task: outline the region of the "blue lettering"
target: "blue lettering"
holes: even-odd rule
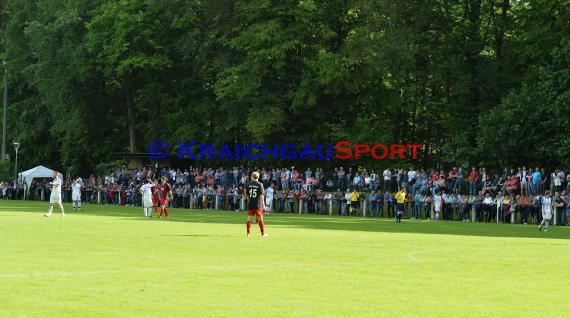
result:
[[[286,144],[282,146],[281,145],[280,154],[283,159],[291,160],[297,158],[296,150],[296,146],[292,144]],[[292,149],[293,150],[293,154],[284,152],[288,149]]]
[[[242,149],[240,145],[238,144],[236,144],[236,154],[235,159],[237,160],[241,159],[242,155]]]
[[[309,157],[313,160],[315,160],[315,157],[311,149],[309,144],[305,144],[299,155],[298,159],[301,159],[306,156],[311,156]]]
[[[225,156],[229,159],[233,160],[235,159],[229,148],[230,147],[226,144],[224,144],[221,148],[221,149],[216,159],[220,160],[223,156]]]
[[[246,159],[251,159],[249,160],[258,159],[259,155],[257,155],[253,156],[249,155],[248,150],[252,148],[259,150],[259,146],[258,146],[254,144],[248,144],[244,146],[244,149],[243,154]]]
[[[325,156],[323,156],[322,151],[323,145],[319,144],[318,147],[318,155],[319,159],[328,159],[332,158],[333,149],[333,145],[331,144],[327,145],[329,146],[328,154],[325,158]]]
[[[210,159],[214,159],[213,151],[215,149],[213,144],[200,144],[199,150],[199,156],[200,160],[201,160],[205,159],[205,155],[209,155]]]
[[[273,148],[268,149],[265,144],[262,144],[262,159],[266,160],[266,155],[269,153],[273,155],[273,159],[278,159],[278,146],[274,144],[273,147]]]
[[[186,145],[183,142],[179,141],[178,156],[179,159],[183,159],[184,158],[184,154],[188,154],[190,158],[195,160],[196,158],[196,156],[191,152],[190,148],[196,144],[196,142],[192,141]]]

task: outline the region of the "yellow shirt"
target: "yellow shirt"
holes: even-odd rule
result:
[[[351,201],[358,201],[359,197],[359,196],[358,192],[355,191],[350,194],[351,196]]]
[[[395,197],[396,203],[401,204],[405,203],[406,196],[405,192],[401,191],[400,191],[396,193]]]

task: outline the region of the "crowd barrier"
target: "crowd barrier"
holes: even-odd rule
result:
[[[197,196],[189,194],[186,196],[175,195],[174,200],[170,203],[170,207],[181,208],[205,208],[219,210],[228,210],[245,211],[245,202],[242,196],[224,195],[218,194],[209,196],[211,197],[201,204],[197,200]],[[82,190],[82,203],[101,204],[129,205],[141,206],[142,197],[139,193],[124,191]],[[339,199],[334,198],[330,199],[322,199],[318,200],[319,211],[313,208],[315,214],[324,214],[331,215],[336,214],[349,215],[349,204],[344,200],[340,200],[341,211],[337,211]],[[280,204],[283,208],[283,212],[290,213],[304,214],[309,213],[307,204],[309,200],[303,198],[299,199],[295,199],[292,212],[289,198],[275,198],[272,207],[272,212],[278,212]],[[16,196],[19,198],[45,201],[49,200],[49,194],[42,188],[32,194],[28,191],[24,191]],[[357,216],[370,217],[371,201],[365,200],[359,200],[360,206]],[[475,222],[480,221],[474,204],[468,203],[471,205],[470,212],[470,221]],[[62,198],[64,202],[71,202],[71,190],[62,190]],[[559,207],[553,206],[553,226],[558,224]],[[514,212],[509,214],[509,223],[513,223],[517,222],[517,217],[520,221],[520,213]],[[502,222],[500,215],[500,210],[498,206],[494,210],[496,223]],[[454,203],[452,207],[452,220],[455,216],[455,211],[459,217],[458,203]],[[406,206],[406,217],[410,216],[412,212],[414,201],[411,204]],[[434,219],[434,209],[432,204],[429,210],[430,219]],[[388,212],[385,203],[381,213]],[[424,210],[423,205],[420,209]],[[423,211],[427,214],[429,211]]]

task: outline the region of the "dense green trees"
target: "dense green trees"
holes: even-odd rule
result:
[[[56,168],[70,167],[85,173],[93,170],[98,163],[110,161],[116,151],[145,151],[149,142],[159,138],[175,146],[179,140],[206,143],[329,143],[343,139],[368,143],[424,143],[419,166],[430,167],[452,165],[570,165],[569,117],[570,105],[570,3],[565,0],[467,0],[461,1],[421,0],[400,1],[390,0],[221,0],[217,1],[83,0],[6,0],[0,4],[0,57],[8,61],[10,81],[9,140],[17,138],[27,147],[21,147],[23,166],[53,161]],[[359,164],[382,165],[387,163],[366,160]]]

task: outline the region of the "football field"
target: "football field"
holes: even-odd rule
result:
[[[241,212],[171,209],[169,220],[144,219],[141,207],[85,205],[83,212],[74,212],[69,203],[65,205],[67,217],[61,218],[56,207],[51,218],[43,217],[48,207],[46,202],[0,201],[0,317],[534,317],[565,317],[570,311],[570,227],[553,227],[547,232],[541,232],[533,225],[491,224],[405,220],[399,225],[390,219],[280,214],[272,214],[265,219],[268,237],[260,238],[258,225],[252,225],[252,237],[245,236],[245,214]]]

